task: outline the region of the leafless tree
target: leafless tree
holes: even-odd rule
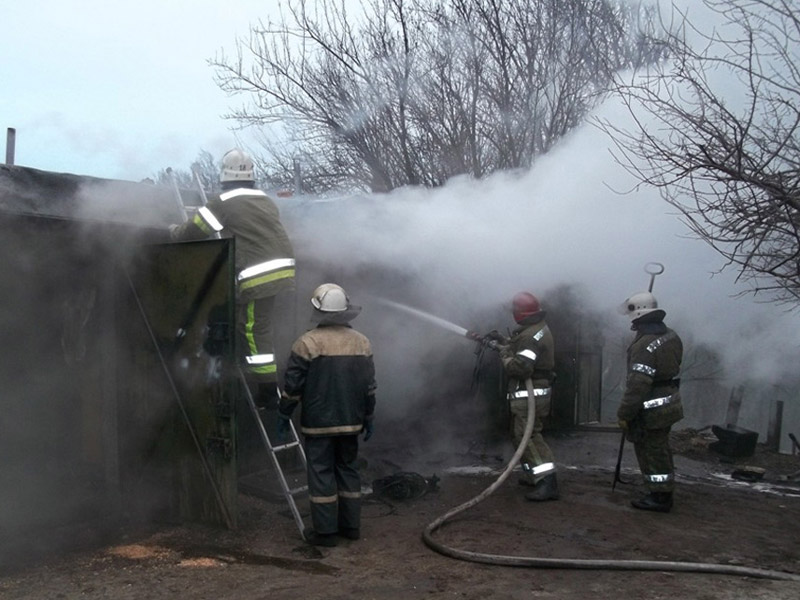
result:
[[[188,169],[181,169],[163,168],[151,179],[158,185],[173,186],[173,179],[181,189],[192,189],[197,190],[200,185],[208,196],[219,192],[219,167],[210,152],[201,150],[196,159]]]
[[[220,169],[219,161],[215,160],[212,154],[206,150],[201,150],[197,157],[189,169],[195,180],[194,187],[202,186],[207,196],[219,193],[221,189],[219,181]]]
[[[642,182],[658,187],[666,201],[680,211],[693,235],[704,240],[726,259],[722,268],[736,268],[739,280],[747,284],[748,291],[794,309],[800,305],[800,8],[796,0],[704,0],[704,5],[721,18],[721,25],[704,34],[691,25],[692,14],[673,11],[674,22],[668,37],[670,59],[649,70],[643,77],[619,83],[618,93],[633,115],[635,126],[623,128],[607,121],[601,124],[616,141],[618,159]]]
[[[169,186],[173,186],[173,180],[176,182],[179,188],[186,189],[192,188],[195,186],[191,172],[180,169],[173,169],[170,167],[162,169],[152,178],[157,185]]]
[[[288,0],[277,22],[252,26],[249,37],[238,41],[236,56],[219,55],[211,61],[219,86],[231,95],[242,95],[250,101],[229,115],[244,127],[281,127],[275,135],[263,141],[272,166],[270,179],[289,181],[295,159],[303,162],[304,186],[317,191],[348,186],[382,192],[404,185],[439,185],[454,175],[465,174],[481,177],[495,170],[526,167],[583,119],[607,88],[615,70],[661,59],[665,46],[652,41],[652,6],[616,0],[381,0],[365,0],[358,16],[347,13],[347,1]]]

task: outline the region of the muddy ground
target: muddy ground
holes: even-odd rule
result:
[[[316,549],[303,543],[285,502],[268,494],[241,494],[241,526],[235,532],[197,525],[163,525],[114,540],[108,545],[3,570],[0,579],[0,598],[11,600],[35,598],[189,598],[193,599],[370,598],[393,600],[416,598],[533,598],[584,599],[589,598],[798,599],[800,582],[708,573],[518,567],[459,560],[433,551],[422,540],[422,531],[437,518],[478,495],[495,481],[511,451],[453,456],[400,457],[371,442],[362,446],[365,484],[399,469],[410,472],[407,489],[392,495],[371,493],[364,501],[361,541],[341,541],[338,547]],[[610,431],[577,432],[548,436],[557,457],[562,500],[538,505],[525,501],[515,473],[487,499],[455,517],[432,535],[435,541],[453,549],[468,550],[501,562],[507,557],[531,557],[695,562],[800,573],[800,484],[792,477],[800,468],[800,457],[771,454],[760,447],[753,457],[732,461],[708,451],[708,436],[689,430],[674,435],[679,475],[675,509],[667,515],[634,511],[627,502],[642,492],[630,448],[626,448],[623,475],[634,482],[611,488],[618,436]],[[733,479],[730,475],[744,465],[764,468],[763,480],[755,483]],[[433,482],[434,473],[438,479],[429,491],[419,481]]]

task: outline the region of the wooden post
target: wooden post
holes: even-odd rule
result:
[[[742,401],[744,387],[740,385],[733,388],[730,395],[725,422],[727,426],[736,426],[738,423],[739,413]]]
[[[799,443],[796,437],[793,433],[789,433],[788,435],[789,437],[792,442],[792,455],[796,455],[800,450],[800,441]]]
[[[784,402],[781,399],[773,404],[773,409],[770,414],[766,443],[768,447],[772,449],[776,452],[780,452],[780,441],[781,437],[782,421]]]

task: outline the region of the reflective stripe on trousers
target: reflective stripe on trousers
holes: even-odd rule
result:
[[[361,481],[357,467],[358,435],[339,435],[337,436],[307,436],[305,440],[310,506],[313,528],[317,533],[326,534],[336,533],[340,529],[360,529],[361,493]]]
[[[551,393],[551,387],[545,388],[533,388],[533,395],[536,397],[545,396]],[[513,399],[528,399],[529,395],[527,390],[520,390],[513,393]]]
[[[548,474],[555,471],[557,466],[552,462],[548,462],[538,465],[534,466],[528,463],[522,463],[522,469],[527,472],[528,472],[535,476],[540,476]]]
[[[245,362],[249,374],[261,383],[270,383],[277,380],[277,366],[272,345],[272,316],[275,297],[258,298],[238,306],[237,327],[239,338],[241,360]]]
[[[645,410],[655,408],[669,404],[672,401],[673,395],[669,395],[662,397],[648,400],[643,403],[643,407]]]

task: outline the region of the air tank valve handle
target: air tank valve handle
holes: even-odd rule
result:
[[[662,263],[654,262],[650,262],[645,265],[645,271],[650,275],[650,279],[648,291],[652,292],[654,281],[656,276],[664,272],[664,266]]]

